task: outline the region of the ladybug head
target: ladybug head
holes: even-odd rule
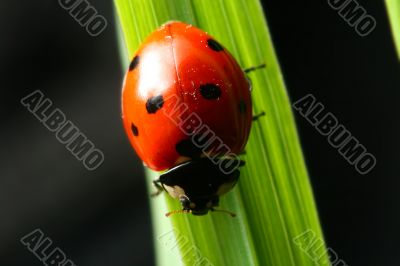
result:
[[[201,197],[195,197],[190,199],[187,195],[182,195],[179,200],[182,206],[183,210],[187,210],[193,214],[194,215],[203,215],[207,214],[209,210],[214,210],[213,208],[218,205],[219,200],[218,196],[214,195],[209,197],[205,196]]]
[[[214,209],[214,207],[219,205],[218,204],[219,198],[216,196],[208,198],[190,200],[185,194],[180,197],[180,201],[182,205],[183,209],[181,210],[177,210],[169,212],[165,215],[168,217],[171,215],[179,213],[190,213],[198,216],[205,215],[210,211],[223,212],[228,214],[232,217],[236,217],[236,214],[232,212],[226,210]]]
[[[236,216],[228,211],[213,209],[219,204],[219,196],[227,192],[233,188],[239,177],[240,173],[238,167],[243,165],[243,162],[233,159],[221,159],[216,161],[212,161],[207,158],[198,158],[179,165],[169,170],[165,173],[161,175],[159,181],[167,192],[173,197],[179,200],[182,206],[182,210],[173,211],[167,214],[167,216],[177,213],[191,213],[194,215],[204,215],[211,211],[226,212],[232,216]],[[232,171],[221,171],[220,164],[223,163],[227,165],[236,166]]]

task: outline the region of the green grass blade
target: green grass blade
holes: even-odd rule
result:
[[[157,265],[284,265],[314,265],[313,259],[295,244],[292,239],[308,230],[313,230],[316,238],[323,240],[316,209],[296,130],[290,103],[262,9],[259,0],[115,0],[117,11],[130,58],[146,36],[166,21],[177,20],[193,24],[207,31],[214,36],[229,49],[244,68],[266,62],[267,68],[250,74],[253,84],[253,92],[254,114],[263,111],[267,114],[253,125],[249,142],[246,148],[246,155],[242,157],[247,163],[243,169],[239,183],[233,191],[221,198],[220,207],[238,213],[235,219],[221,213],[215,213],[202,217],[197,217],[190,215],[176,215],[170,218],[163,216],[169,210],[181,209],[179,204],[166,195],[151,200],[157,258]],[[320,257],[318,263],[322,265],[329,265],[326,249],[323,245],[312,258]],[[149,190],[154,190],[149,183],[158,175],[148,170]]]
[[[399,61],[400,59],[400,2],[397,0],[386,0],[386,7],[388,12],[390,24],[391,24],[392,33],[397,51]]]

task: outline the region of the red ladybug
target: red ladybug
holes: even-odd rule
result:
[[[252,120],[252,106],[250,94],[250,84],[244,72],[230,53],[210,35],[194,26],[179,22],[170,22],[163,25],[149,36],[140,47],[131,61],[125,80],[122,95],[122,117],[125,130],[133,147],[146,166],[156,171],[167,170],[154,183],[160,191],[165,190],[173,197],[180,200],[183,210],[171,212],[189,212],[196,215],[204,215],[218,205],[219,196],[231,190],[239,178],[238,167],[244,164],[236,155],[243,151],[249,136]]]

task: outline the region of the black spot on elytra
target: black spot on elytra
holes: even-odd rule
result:
[[[139,60],[140,58],[137,54],[131,62],[129,67],[129,71],[131,71],[135,69],[139,63]]]
[[[212,39],[208,39],[207,42],[207,43],[209,47],[210,48],[215,51],[220,52],[218,51],[223,51],[224,49],[221,44],[220,44],[216,41]]]
[[[206,84],[200,86],[200,92],[202,96],[206,99],[210,100],[217,99],[221,96],[221,90],[218,85],[212,84]]]
[[[247,113],[246,112],[247,107],[245,102],[242,100],[240,100],[239,105],[239,112],[243,114]]]
[[[138,128],[132,123],[131,125],[131,129],[134,136],[138,136],[139,134]]]
[[[198,157],[202,154],[202,150],[194,145],[194,144],[191,139],[186,139],[181,141],[176,144],[176,151],[181,155],[187,157],[194,158]]]
[[[149,114],[153,114],[157,112],[160,108],[161,109],[164,103],[164,101],[162,95],[160,95],[158,96],[152,97],[147,100],[146,105],[146,109]]]

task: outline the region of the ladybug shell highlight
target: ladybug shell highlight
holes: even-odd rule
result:
[[[132,60],[126,76],[122,93],[122,114],[124,127],[130,141],[135,150],[144,163],[150,168],[157,171],[169,169],[193,158],[201,156],[201,150],[194,145],[191,136],[199,136],[207,127],[211,133],[202,140],[214,142],[207,147],[207,152],[211,154],[221,153],[220,145],[226,145],[232,153],[237,154],[243,150],[248,138],[252,120],[252,109],[249,84],[242,69],[230,53],[212,37],[205,32],[191,25],[179,22],[170,22],[162,26],[150,35],[139,48]]]

